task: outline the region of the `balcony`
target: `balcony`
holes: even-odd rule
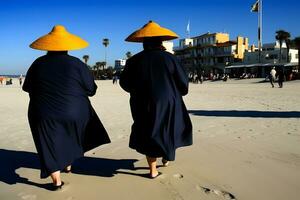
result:
[[[181,46],[173,47],[173,50],[176,51],[184,50],[188,48],[193,47],[193,45],[183,45],[185,46]]]

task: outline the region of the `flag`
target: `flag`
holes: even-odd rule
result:
[[[258,0],[252,5],[251,10],[251,12],[258,12],[259,10],[259,0]]]
[[[186,30],[189,34],[190,31],[190,22],[189,20],[187,26]]]

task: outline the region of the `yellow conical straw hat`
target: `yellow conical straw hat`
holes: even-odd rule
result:
[[[162,41],[175,39],[178,38],[177,34],[170,30],[162,27],[158,24],[152,21],[150,21],[146,24],[140,29],[134,32],[125,39],[125,41],[132,42],[143,42],[144,38],[155,37],[159,37]]]
[[[66,30],[64,26],[60,25],[55,25],[57,26],[54,26],[50,33],[39,38],[33,42],[30,46],[31,48],[40,50],[51,51],[62,51],[75,50],[87,47],[90,44],[84,40],[77,36],[70,33]]]

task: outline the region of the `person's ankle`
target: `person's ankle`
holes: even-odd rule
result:
[[[154,177],[158,175],[158,171],[157,170],[155,171],[150,172],[151,176]]]
[[[54,184],[52,185],[59,186],[62,184],[62,181],[56,181],[52,183]]]

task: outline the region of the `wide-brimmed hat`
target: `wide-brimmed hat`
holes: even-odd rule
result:
[[[177,34],[170,30],[166,28],[161,27],[160,25],[152,21],[149,21],[148,23],[144,25],[141,29],[139,29],[128,36],[125,40],[125,41],[132,42],[143,42],[145,38],[151,38],[156,37],[163,41],[170,40],[178,38]]]
[[[76,50],[84,48],[88,46],[89,45],[86,41],[75,35],[68,32],[64,26],[60,25],[55,25],[57,26],[54,26],[50,33],[39,38],[33,42],[30,46],[31,48],[40,50],[51,51],[61,51]]]

